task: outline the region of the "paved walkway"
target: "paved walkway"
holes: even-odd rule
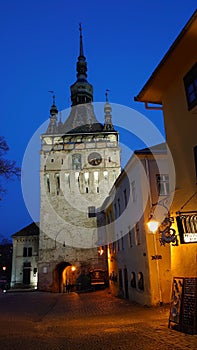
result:
[[[41,293],[37,292],[29,293],[12,293],[0,296],[0,319],[1,349],[6,350],[93,350],[122,350],[139,349],[150,350],[154,349],[159,350],[179,350],[197,349],[197,335],[192,335],[184,334],[168,328],[169,307],[161,307],[151,308],[145,307],[120,299],[114,297],[106,290],[93,293],[76,294],[78,293],[63,294]]]

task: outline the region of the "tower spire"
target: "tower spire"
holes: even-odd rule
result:
[[[79,27],[80,37],[80,41],[79,54],[76,67],[77,72],[76,77],[77,75],[77,79],[76,81],[70,88],[71,92],[71,96],[72,106],[79,105],[77,104],[91,103],[93,100],[93,88],[91,84],[87,82],[87,65],[86,58],[84,55],[83,41],[82,32],[82,26],[80,22]]]

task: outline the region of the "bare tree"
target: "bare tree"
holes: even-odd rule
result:
[[[13,179],[14,176],[19,177],[20,175],[20,168],[16,166],[16,162],[11,160],[9,160],[4,157],[9,150],[8,144],[3,136],[0,136],[0,177],[9,180]],[[0,184],[0,201],[2,198],[2,194],[6,192],[5,191],[4,187]]]

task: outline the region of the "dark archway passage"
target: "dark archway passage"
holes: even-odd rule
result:
[[[63,271],[69,266],[71,266],[71,264],[67,262],[62,262],[58,264],[57,264],[53,272],[53,292],[60,293],[64,292],[64,286],[63,275]]]

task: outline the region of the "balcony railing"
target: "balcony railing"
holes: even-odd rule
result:
[[[182,244],[187,243],[197,243],[197,211],[189,211],[185,212],[178,212],[176,218],[178,230],[179,231],[180,241]]]

